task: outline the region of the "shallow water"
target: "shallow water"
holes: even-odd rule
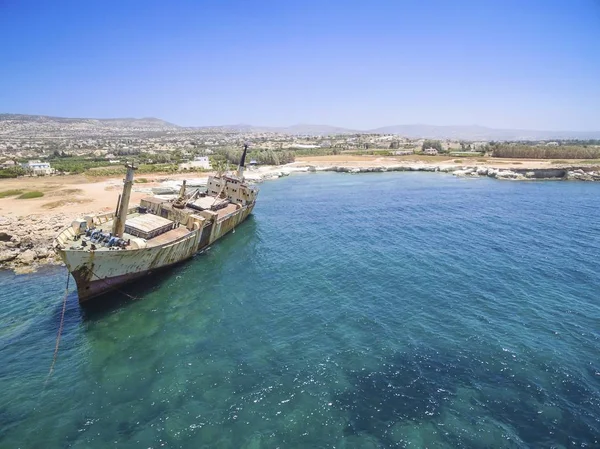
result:
[[[117,294],[104,306],[81,310],[75,294],[69,295],[62,339],[54,376],[43,386],[52,359],[67,271],[54,267],[26,277],[0,272],[0,447],[5,448],[161,448],[237,448],[380,447],[443,448],[600,447],[600,185],[564,182],[503,182],[487,179],[461,179],[439,174],[395,173],[387,174],[302,174],[263,184],[254,216],[204,253],[164,274],[125,289],[140,301]]]

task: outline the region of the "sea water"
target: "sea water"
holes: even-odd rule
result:
[[[487,179],[462,179],[442,174],[392,173],[388,174],[301,174],[263,184],[253,216],[207,251],[172,269],[124,289],[133,299],[118,292],[91,308],[80,308],[75,292],[68,295],[64,327],[53,375],[49,376],[67,276],[65,268],[46,268],[33,275],[0,274],[0,448],[374,448],[378,447],[451,448],[600,447],[600,184],[563,182],[506,182]]]

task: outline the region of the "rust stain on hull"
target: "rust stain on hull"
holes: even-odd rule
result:
[[[220,219],[207,224],[202,228],[187,232],[180,232],[179,237],[171,241],[156,241],[144,248],[111,251],[107,250],[95,251],[76,249],[56,249],[73,276],[77,285],[80,303],[83,303],[145,276],[156,270],[165,268],[190,258],[231,231],[248,217],[252,211],[254,202]],[[210,232],[210,236],[207,240],[201,235],[206,231]]]

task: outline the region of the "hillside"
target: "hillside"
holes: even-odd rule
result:
[[[107,119],[69,118],[19,114],[0,114],[0,138],[75,138],[98,137],[139,137],[151,135],[180,134],[203,132],[246,134],[259,133],[274,133],[293,136],[303,135],[320,136],[352,134],[393,134],[410,138],[425,138],[476,141],[511,141],[528,140],[532,141],[562,139],[600,139],[600,131],[549,131],[514,129],[499,129],[475,125],[463,126],[440,126],[421,124],[388,126],[366,130],[360,130],[317,124],[299,124],[286,127],[258,126],[245,124],[189,127],[181,127],[157,118],[121,118]]]
[[[0,136],[21,138],[26,137],[76,137],[112,135],[120,136],[151,132],[162,132],[179,129],[176,125],[156,118],[126,118],[104,119],[76,118],[69,118],[19,114],[0,114]]]
[[[216,127],[212,127],[235,132],[246,133],[259,132],[270,132],[291,135],[319,135],[323,136],[330,135],[357,134],[394,134],[405,137],[475,141],[531,141],[561,139],[600,139],[600,131],[579,132],[575,131],[554,131],[511,129],[499,129],[475,125],[461,126],[441,126],[420,124],[387,126],[373,129],[359,130],[325,125],[307,124],[299,124],[286,127],[276,127],[254,126],[245,124]]]
[[[498,129],[475,125],[467,126],[440,126],[417,124],[415,125],[400,125],[383,127],[372,130],[368,132],[383,134],[398,134],[406,137],[462,140],[475,141],[487,141],[496,140],[500,141],[539,140],[568,139],[600,139],[600,131],[581,132],[571,131],[547,131],[515,129]]]

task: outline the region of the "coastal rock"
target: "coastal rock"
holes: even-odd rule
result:
[[[21,238],[19,247],[20,246],[23,249],[30,249],[34,247],[34,243],[32,237],[28,235],[25,235],[25,236]]]
[[[12,237],[14,238],[10,241],[3,244],[8,248],[19,248],[20,246],[20,239],[16,238]]]
[[[514,172],[510,170],[501,170],[503,171],[498,171],[496,175],[496,178],[501,179],[515,179],[517,178],[517,174]]]
[[[5,232],[0,232],[0,242],[7,242],[11,240],[13,236]]]
[[[471,168],[466,168],[468,169],[456,170],[453,173],[455,176],[462,177],[468,176],[473,174],[477,174],[475,170]]]
[[[18,258],[19,262],[20,262],[25,265],[28,265],[34,262],[36,258],[36,254],[33,250],[29,249],[19,254]]]
[[[47,258],[50,254],[50,251],[46,248],[42,247],[40,248],[36,248],[35,252],[37,260],[38,259],[43,259]]]
[[[19,253],[20,252],[13,250],[0,250],[0,263],[3,263],[12,261],[18,257]]]
[[[476,173],[480,176],[486,176],[488,173],[488,168],[486,167],[478,167]]]
[[[567,178],[570,179],[582,181],[595,181],[599,178],[594,172],[590,172],[586,173],[581,169],[577,169],[579,170],[575,170],[567,172]]]

